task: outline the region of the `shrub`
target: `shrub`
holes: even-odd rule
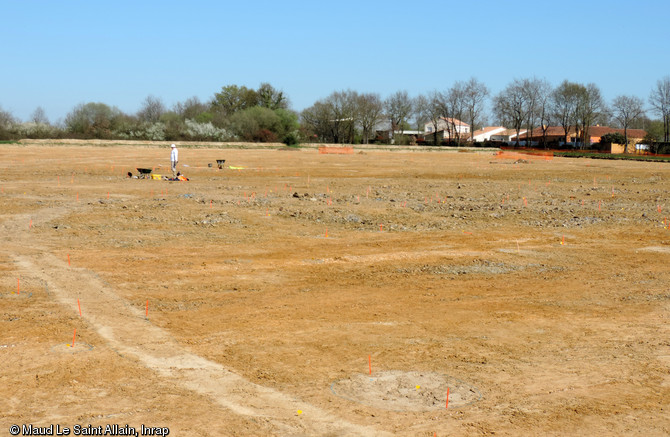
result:
[[[197,141],[224,141],[229,139],[233,136],[225,129],[215,127],[211,122],[203,123],[199,123],[193,120],[187,120],[185,121],[186,127],[185,135],[191,139]]]
[[[299,137],[297,132],[293,131],[294,132],[290,132],[283,137],[282,141],[285,145],[290,146],[295,146],[299,144]]]

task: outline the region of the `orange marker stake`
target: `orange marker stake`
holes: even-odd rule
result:
[[[601,211],[601,201],[599,201],[598,206],[598,210]]]
[[[372,374],[371,367],[371,355],[369,355],[369,372],[370,376]]]
[[[446,409],[448,409],[449,397],[449,386],[447,389],[446,405]]]
[[[147,298],[146,303],[145,318],[148,318],[148,300]]]
[[[71,255],[67,254],[68,264],[69,267],[71,265],[70,260],[70,256]]]
[[[80,316],[82,316],[80,303],[79,298],[77,300],[79,312]]]
[[[325,237],[326,238],[328,238],[328,228],[326,228]]]
[[[17,278],[17,295],[21,294],[20,293],[20,278]]]
[[[110,197],[110,195],[108,191],[107,193],[107,199],[111,198]]]
[[[73,340],[72,341],[71,347],[74,347],[75,343],[76,335],[76,328],[74,328]]]
[[[383,224],[378,225],[380,226],[380,232],[383,231]]]
[[[79,202],[79,195],[77,192],[76,197],[76,201]]]
[[[565,245],[565,241],[564,236],[562,236],[562,240],[560,244],[563,245]]]
[[[33,228],[32,227],[32,219],[30,219],[29,225],[29,229]]]

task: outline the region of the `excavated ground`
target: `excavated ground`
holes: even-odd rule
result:
[[[137,167],[155,168],[155,174],[169,174],[169,147],[159,146],[0,145],[0,222],[3,244],[0,254],[0,412],[0,434],[7,436],[10,425],[108,426],[168,426],[172,435],[415,435],[670,435],[670,229],[670,164],[576,159],[505,159],[490,153],[357,151],[352,155],[318,154],[315,149],[289,150],[180,148],[180,169],[191,181],[181,182],[126,178]],[[217,158],[236,168],[216,169]]]

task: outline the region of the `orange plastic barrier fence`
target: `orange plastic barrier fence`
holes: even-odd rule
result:
[[[541,160],[553,160],[553,152],[547,152],[543,151],[523,153],[523,152],[498,151],[495,159],[510,159]]]
[[[320,147],[318,148],[319,154],[353,154],[354,152],[353,147]]]

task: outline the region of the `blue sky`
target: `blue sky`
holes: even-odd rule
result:
[[[513,0],[429,1],[264,1],[94,1],[88,0],[36,1],[0,0],[0,39],[2,43],[0,73],[0,107],[25,121],[39,105],[53,123],[63,118],[76,104],[100,101],[133,114],[149,94],[161,98],[168,107],[195,95],[206,102],[225,85],[234,84],[255,88],[265,81],[289,95],[293,109],[300,111],[334,91],[346,89],[378,93],[383,97],[404,88],[412,95],[447,89],[456,81],[477,77],[496,94],[515,78],[543,77],[555,86],[565,79],[582,83],[596,82],[608,101],[620,94],[636,95],[646,100],[657,80],[670,74],[670,34],[667,23],[670,12],[668,0],[611,1],[591,0],[540,1]]]

